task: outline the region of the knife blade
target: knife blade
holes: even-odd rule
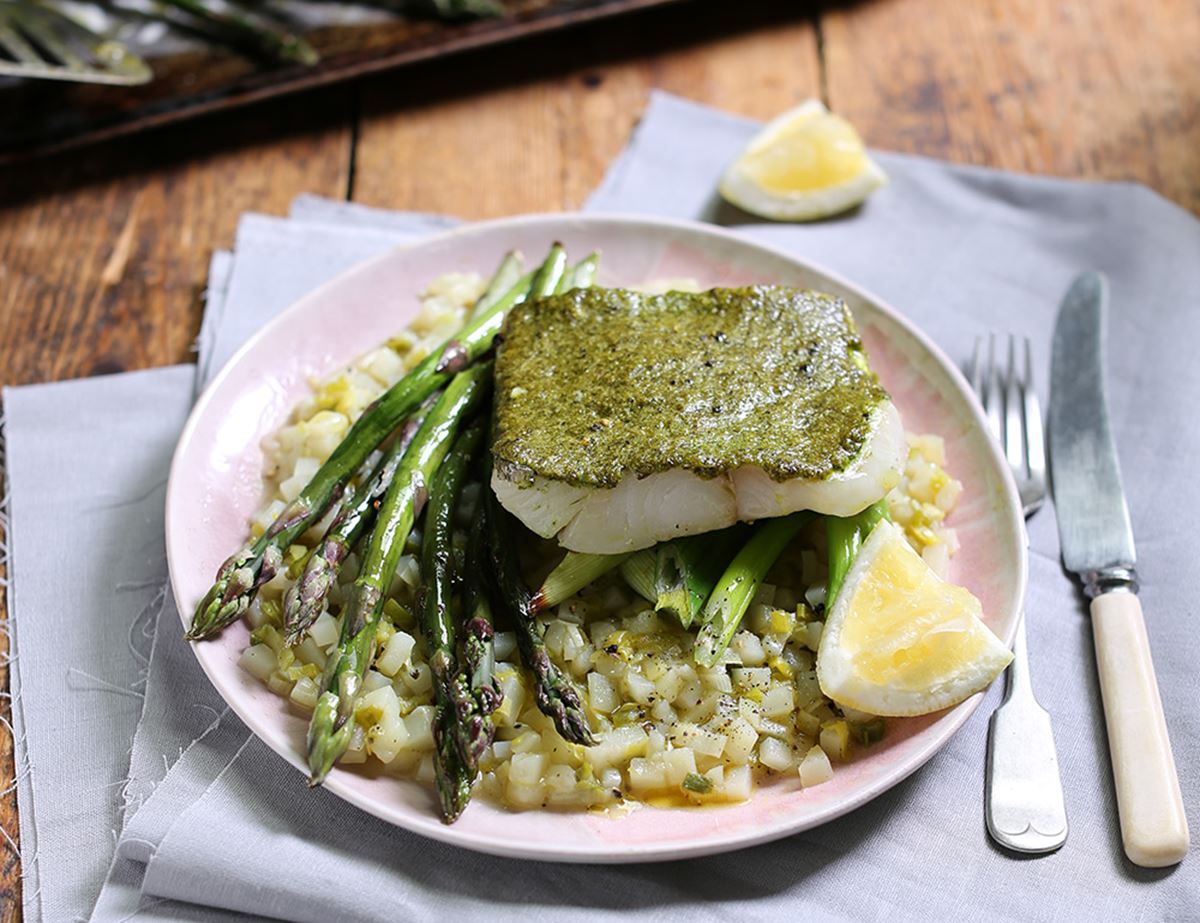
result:
[[[1106,279],[1091,271],[1076,278],[1062,301],[1054,333],[1051,372],[1050,413],[1051,470],[1064,565],[1083,578],[1090,597],[1098,593],[1093,583],[1111,568],[1132,573],[1137,562],[1134,541],[1108,414],[1103,369],[1105,347]]]
[[[1061,303],[1053,337],[1049,431],[1049,464],[1064,567],[1080,576],[1090,603],[1094,642],[1124,849],[1131,862],[1148,867],[1164,867],[1181,861],[1189,847],[1189,833],[1137,589],[1136,552],[1107,406],[1104,367],[1108,285],[1101,273],[1087,272],[1076,278]]]

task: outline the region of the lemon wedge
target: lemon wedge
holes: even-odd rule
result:
[[[724,175],[719,188],[725,200],[754,215],[780,221],[808,221],[839,214],[862,203],[875,189],[887,182],[884,172],[868,157],[858,133],[847,121],[829,112],[819,100],[810,100],[774,119],[757,135]]]
[[[1012,655],[981,620],[982,604],[966,589],[943,581],[909,545],[901,528],[883,520],[872,531],[851,567],[828,616],[819,645],[816,674],[824,694],[840,705],[881,716],[909,716],[926,714],[952,706],[983,689],[1011,662]]]

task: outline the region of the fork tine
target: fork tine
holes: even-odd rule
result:
[[[985,387],[983,373],[983,341],[981,337],[976,337],[970,367],[970,385],[978,398],[983,404],[985,393]]]
[[[1024,338],[1024,371],[1022,387],[1024,399],[1024,411],[1026,438],[1026,459],[1031,480],[1035,482],[1035,488],[1044,495],[1046,479],[1046,463],[1043,422],[1034,381],[1030,339]]]
[[[39,64],[43,61],[36,51],[20,33],[12,27],[6,15],[0,15],[0,49],[4,50],[19,63],[34,64]]]
[[[1018,378],[1016,355],[1016,337],[1010,334],[1008,338],[1007,370],[1005,384],[1005,431],[1004,444],[1005,454],[1010,466],[1018,477],[1024,476],[1026,468],[1026,448],[1024,431],[1024,408],[1021,382]]]
[[[997,441],[1003,443],[1004,438],[1003,415],[1003,404],[1004,398],[995,353],[995,333],[989,334],[988,343],[988,362],[982,399],[988,422],[989,430]]]
[[[22,21],[22,26],[28,35],[68,70],[84,70],[88,65],[56,32],[53,22],[38,16],[31,16]]]

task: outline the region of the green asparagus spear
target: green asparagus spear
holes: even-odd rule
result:
[[[473,320],[485,313],[510,291],[522,278],[522,258],[514,251],[510,251],[503,258],[484,293],[478,298],[467,320]],[[526,289],[532,280],[532,273],[526,281]]]
[[[826,610],[831,608],[847,573],[863,543],[877,524],[884,519],[890,519],[888,504],[885,498],[850,517],[826,517],[828,560],[828,578],[825,604]]]
[[[360,485],[353,498],[335,517],[321,541],[309,555],[300,578],[288,591],[284,600],[283,622],[285,643],[290,646],[299,643],[325,606],[343,561],[359,539],[373,524],[378,506],[389,487],[396,471],[424,416],[424,412],[419,412],[406,420],[371,475]],[[436,398],[436,393],[426,400],[424,410],[428,410]]]
[[[690,628],[740,545],[745,541],[745,529],[739,525],[718,532],[676,539],[659,545],[656,552],[655,573],[656,610],[674,616],[685,629]]]
[[[426,359],[367,408],[313,478],[262,535],[229,558],[219,569],[214,584],[197,605],[187,639],[209,638],[243,615],[258,588],[273,577],[281,564],[283,552],[340,497],[350,479],[374,449],[432,393],[446,384],[456,374],[489,350],[509,308],[529,297],[540,297],[554,292],[565,268],[566,254],[560,245],[554,246],[526,290],[519,281],[507,294]]]
[[[494,607],[508,615],[516,630],[518,646],[524,664],[534,676],[535,698],[540,710],[553,720],[560,735],[567,741],[588,746],[593,745],[594,740],[578,694],[568,677],[561,673],[550,657],[536,621],[532,595],[522,579],[509,515],[499,504],[493,491],[485,489],[483,500]],[[490,483],[490,462],[483,483]]]
[[[459,753],[464,763],[473,768],[492,741],[495,729],[491,716],[503,701],[503,693],[495,679],[494,624],[488,588],[488,564],[486,524],[483,514],[482,498],[475,510],[469,535],[464,573],[466,619],[462,649],[463,667],[468,689],[478,706],[476,712],[460,719],[456,726]]]
[[[737,554],[719,579],[701,614],[702,625],[695,641],[694,658],[701,666],[712,667],[718,662],[732,639],[760,584],[775,561],[804,525],[814,516],[806,510],[770,519],[757,524],[750,539]]]
[[[600,256],[594,251],[565,273],[557,289],[558,293],[563,293],[578,288],[587,288],[593,284],[598,266]]]
[[[274,60],[312,65],[319,61],[319,54],[305,39],[287,30],[260,22],[235,12],[216,9],[202,0],[159,0],[159,5],[175,8],[196,20],[202,27],[206,26],[216,31],[220,37],[228,39],[231,44],[242,45],[257,53]]]
[[[482,443],[484,428],[480,420],[460,433],[434,478],[426,511],[421,564],[422,584],[421,623],[434,681],[436,712],[433,728],[435,743],[434,755],[435,777],[444,820],[453,823],[466,805],[477,764],[468,760],[458,751],[462,736],[455,729],[472,724],[480,705],[471,693],[467,676],[460,672],[456,652],[455,613],[453,609],[453,518],[470,463]],[[476,751],[468,741],[467,753],[475,755]]]
[[[315,706],[308,733],[308,751],[312,785],[319,785],[348,746],[353,729],[352,718],[362,679],[373,658],[376,631],[388,589],[411,529],[427,497],[427,485],[447,453],[462,422],[478,408],[491,388],[492,362],[482,362],[456,375],[427,415],[402,460],[381,505],[365,551],[360,573],[351,588],[344,612],[339,648],[330,656],[323,680],[323,690]]]
[[[573,552],[568,552],[546,578],[531,600],[531,605],[535,611],[549,608],[562,602],[604,574],[619,566],[630,557],[630,553],[608,555]]]

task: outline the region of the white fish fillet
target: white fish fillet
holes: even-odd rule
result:
[[[900,414],[889,400],[877,405],[868,439],[854,464],[822,481],[797,478],[777,483],[759,467],[745,466],[717,477],[703,478],[683,469],[674,469],[640,478],[629,475],[613,488],[585,488],[541,477],[518,483],[494,471],[491,484],[501,504],[533,531],[547,538],[557,536],[559,543],[571,551],[609,554],[637,550],[671,538],[717,530],[738,522],[774,517],[805,509],[836,516],[851,516],[882,498],[898,482],[908,453]]]

